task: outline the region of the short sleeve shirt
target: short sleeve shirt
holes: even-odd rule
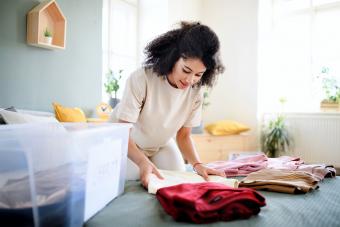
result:
[[[201,119],[202,102],[203,98],[201,89],[197,87],[189,87],[185,89],[177,89],[170,85],[165,76],[157,76],[151,69],[141,68],[131,74],[127,81],[123,96],[121,102],[117,105],[112,114],[111,119],[115,123],[118,119],[134,123],[131,133],[132,138],[139,148],[143,149],[149,156],[158,151],[160,147],[164,146],[171,138],[175,136],[178,130],[182,127],[194,127],[200,125]]]

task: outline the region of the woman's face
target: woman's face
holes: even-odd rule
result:
[[[172,71],[167,77],[169,82],[172,86],[177,88],[180,89],[185,89],[199,82],[201,79],[203,75],[206,70],[206,68],[200,59],[194,58],[185,58],[181,57],[175,64]]]

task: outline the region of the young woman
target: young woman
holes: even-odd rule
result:
[[[180,28],[169,31],[150,42],[145,49],[146,59],[143,67],[131,74],[127,81],[122,100],[116,107],[111,116],[111,122],[129,122],[134,124],[130,134],[128,148],[127,179],[140,179],[143,185],[147,187],[150,174],[154,174],[160,178],[162,177],[157,168],[171,170],[185,170],[183,157],[193,166],[197,173],[207,180],[209,174],[224,176],[224,173],[205,167],[201,162],[196,152],[190,136],[192,127],[200,125],[202,105],[202,86],[212,86],[217,74],[223,73],[224,68],[218,56],[220,45],[217,35],[207,26],[197,23],[190,23],[182,22]]]

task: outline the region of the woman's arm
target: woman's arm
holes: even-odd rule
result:
[[[155,166],[143,153],[137,146],[130,136],[129,135],[128,148],[128,158],[130,159],[139,167],[140,171],[140,180],[144,187],[148,186],[149,179],[150,173],[154,173],[158,178],[163,179],[163,178]],[[119,122],[124,123],[128,123],[130,122],[119,120]]]
[[[191,137],[191,128],[186,127],[182,127],[177,133],[176,139],[179,147],[185,159],[192,165],[196,163],[201,163],[195,165],[195,169],[198,174],[202,176],[205,180],[209,180],[208,176],[209,174],[223,176],[221,177],[225,177],[225,173],[220,171],[205,167],[201,162],[193,144]]]
[[[191,128],[186,127],[182,127],[177,133],[176,137],[177,143],[184,157],[189,163],[193,165],[193,164],[201,162],[193,144],[191,137]]]

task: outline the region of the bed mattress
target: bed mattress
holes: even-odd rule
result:
[[[229,222],[217,222],[203,226],[225,226],[232,227],[257,226],[261,227],[272,226],[292,226],[327,227],[340,226],[340,177],[329,179],[325,179],[319,183],[319,189],[306,194],[300,194],[298,195],[273,192],[259,191],[266,199],[267,206],[263,207],[258,215],[245,220],[237,220]],[[194,224],[174,221],[171,216],[165,213],[155,196],[150,194],[141,186],[139,181],[127,181],[124,194],[114,200],[84,225],[88,227],[123,226],[145,226],[149,227],[154,226],[191,226]]]

